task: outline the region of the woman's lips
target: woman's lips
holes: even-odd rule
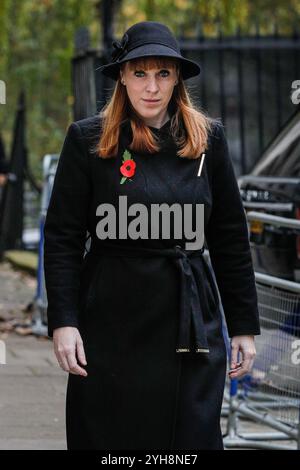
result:
[[[159,102],[161,100],[148,100],[144,99],[143,101],[148,104],[155,104]]]

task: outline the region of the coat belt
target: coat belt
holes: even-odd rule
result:
[[[208,345],[203,316],[202,302],[205,302],[206,294],[204,290],[204,284],[200,278],[199,287],[201,294],[201,301],[200,299],[197,285],[190,261],[190,257],[200,257],[205,266],[206,274],[210,276],[209,268],[203,255],[205,249],[195,250],[186,250],[178,245],[170,248],[161,248],[136,247],[124,246],[102,242],[101,245],[91,246],[89,255],[97,255],[119,257],[119,256],[132,257],[148,257],[165,256],[171,258],[179,272],[181,285],[179,329],[176,352],[180,353],[185,352],[191,352],[192,348],[196,352],[205,354],[209,353]],[[191,336],[195,345],[192,346]]]

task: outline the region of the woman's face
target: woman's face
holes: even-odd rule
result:
[[[174,87],[178,81],[178,73],[174,65],[170,64],[168,66],[158,67],[144,68],[138,64],[132,68],[132,63],[126,62],[122,71],[120,71],[121,77],[121,82],[126,85],[127,94],[132,106],[140,117],[146,121],[150,122],[160,121],[166,115],[167,107],[172,95]]]

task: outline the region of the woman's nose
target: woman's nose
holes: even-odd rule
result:
[[[149,80],[146,87],[146,90],[149,91],[153,92],[158,90],[158,85],[156,81],[156,79],[151,79],[153,80]]]

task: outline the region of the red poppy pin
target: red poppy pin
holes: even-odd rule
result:
[[[133,160],[131,155],[129,151],[126,149],[123,154],[122,159],[123,163],[121,167],[120,166],[120,171],[123,176],[121,179],[120,184],[123,184],[127,179],[128,177],[130,181],[133,181],[129,178],[133,176],[134,176],[136,165],[135,161]]]

